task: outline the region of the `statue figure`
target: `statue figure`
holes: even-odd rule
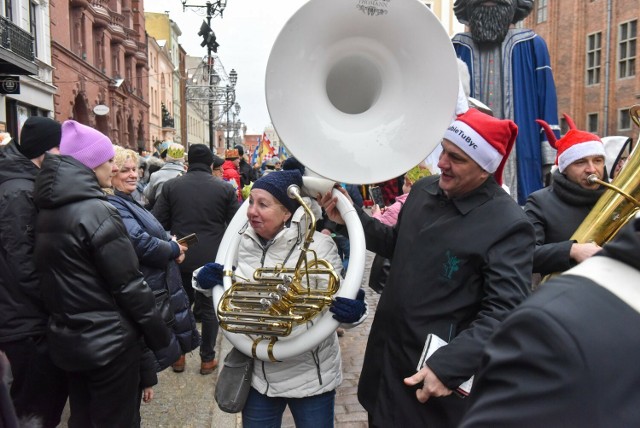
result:
[[[556,92],[547,45],[541,37],[530,29],[517,29],[512,26],[525,18],[533,8],[534,0],[455,0],[454,11],[458,20],[471,31],[457,34],[452,39],[457,56],[467,64],[471,76],[470,95],[490,107],[495,117],[511,119],[518,125],[519,131],[515,146],[504,170],[504,184],[509,187],[511,195],[523,206],[529,194],[543,187],[555,159],[555,151],[549,144],[544,133],[540,131],[535,119],[546,120],[559,139],[559,133]]]

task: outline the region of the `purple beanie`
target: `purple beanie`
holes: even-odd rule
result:
[[[93,169],[114,157],[115,153],[113,146],[109,138],[100,132],[92,128],[69,119],[62,124],[60,147],[60,153],[63,155],[68,155],[74,158],[89,168]]]

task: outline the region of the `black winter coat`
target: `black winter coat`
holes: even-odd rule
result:
[[[526,214],[534,227],[536,239],[533,264],[533,272],[545,275],[564,271],[577,264],[570,257],[571,247],[575,241],[569,239],[573,234],[591,210],[604,190],[589,190],[569,181],[556,170],[552,184],[531,194],[528,198],[524,208]]]
[[[132,346],[140,346],[141,334],[150,350],[158,350],[169,345],[170,333],[156,308],[154,296],[138,267],[136,254],[117,210],[107,202],[93,171],[71,157],[47,155],[35,183],[34,199],[39,210],[36,229],[35,262],[41,281],[43,300],[51,315],[47,335],[50,353],[55,364],[67,371],[82,371],[103,367]]]
[[[196,349],[200,343],[200,338],[186,292],[184,291],[178,266],[174,259],[179,256],[179,249],[177,244],[171,241],[169,236],[155,217],[148,211],[136,202],[131,196],[115,190],[115,195],[107,198],[116,207],[128,232],[139,260],[141,270],[149,287],[154,291],[166,289],[170,291],[171,306],[175,316],[176,322],[173,327],[173,333],[170,346],[155,353],[158,365],[157,370],[162,370],[176,361],[180,355]]]
[[[33,163],[18,151],[14,142],[0,149],[0,342],[20,340],[30,336],[44,335],[48,318],[41,297],[38,277],[33,259],[34,233],[37,210],[33,198],[34,181],[39,170]]]
[[[449,200],[438,186],[439,175],[423,178],[414,185],[393,228],[383,224],[357,208],[365,233],[367,249],[392,259],[388,280],[377,307],[368,342],[358,389],[359,400],[372,417],[374,425],[382,427],[455,426],[464,413],[465,401],[455,395],[439,398],[432,397],[424,405],[416,400],[415,388],[404,386],[403,379],[414,374],[427,334],[433,333],[450,343],[437,351],[427,360],[427,364],[445,386],[452,390],[472,376],[479,367],[484,345],[502,319],[525,299],[529,292],[534,243],[533,229],[520,207],[491,177],[470,194]]]
[[[637,353],[640,348],[640,313],[607,289],[588,277],[575,275],[570,271],[549,280],[502,323],[485,349],[482,367],[477,377],[469,402],[471,407],[462,426],[466,428],[475,427],[535,428],[542,427],[638,427],[640,422],[640,372],[637,368]],[[622,265],[614,264],[620,262],[640,276],[640,217],[624,227],[614,240],[605,245],[602,251],[583,263],[587,265],[596,261],[605,264],[598,269],[606,275],[620,274]],[[638,278],[616,279],[615,283],[637,290]],[[637,292],[630,292],[631,301],[638,302]]]
[[[201,164],[191,164],[186,174],[168,181],[164,184],[159,198],[152,212],[166,230],[179,238],[195,232],[198,238],[198,243],[190,246],[185,259],[179,266],[181,272],[189,273],[209,262],[214,261],[221,241],[227,226],[235,214],[239,206],[237,195],[232,186],[225,182],[212,176],[211,169]]]
[[[255,182],[257,180],[255,172],[251,165],[244,160],[244,158],[241,158],[239,168],[238,168],[241,179],[241,186],[243,187],[250,184],[251,182]]]

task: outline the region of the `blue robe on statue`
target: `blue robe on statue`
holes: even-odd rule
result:
[[[559,133],[556,91],[547,46],[544,40],[531,30],[521,29],[511,29],[500,46],[502,63],[501,70],[497,70],[502,81],[502,112],[494,110],[494,116],[513,120],[518,125],[518,135],[515,146],[515,162],[505,168],[504,182],[509,186],[513,197],[517,186],[517,200],[520,205],[524,205],[529,194],[543,187],[542,166],[555,163],[555,151],[548,143],[545,135],[534,120],[539,119],[545,120],[559,137]],[[470,96],[475,98],[490,106],[486,100],[489,95],[481,93],[482,84],[481,79],[488,74],[485,68],[491,66],[482,54],[480,49],[469,33],[461,33],[454,36],[452,40],[457,56],[468,65],[471,78]]]

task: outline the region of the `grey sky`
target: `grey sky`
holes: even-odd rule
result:
[[[249,134],[261,134],[270,121],[265,99],[264,88],[266,65],[272,46],[280,30],[291,16],[307,1],[305,0],[228,0],[222,17],[216,16],[211,22],[219,44],[218,55],[228,73],[234,68],[238,73],[236,98],[241,107],[240,119],[247,125]],[[205,15],[206,8],[188,8],[184,11],[180,0],[146,0],[145,5],[145,12],[169,12],[171,19],[178,24],[182,34],[179,41],[189,56],[206,56],[206,49],[200,46],[201,39],[197,34]],[[187,0],[188,5],[206,5],[206,0]]]

